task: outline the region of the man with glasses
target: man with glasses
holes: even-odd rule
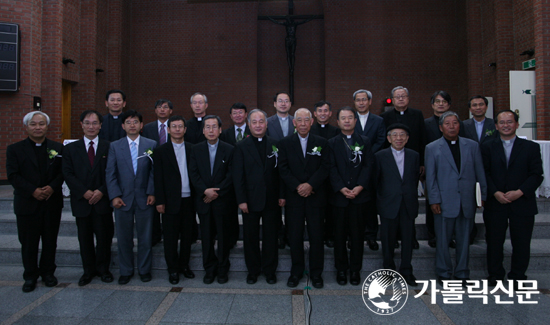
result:
[[[187,130],[185,134],[185,142],[195,144],[206,140],[203,133],[202,122],[203,119],[206,115],[206,110],[208,107],[208,101],[206,95],[199,92],[192,94],[190,102],[194,117],[190,119],[186,122]]]

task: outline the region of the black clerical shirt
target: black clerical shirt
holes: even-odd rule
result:
[[[262,139],[262,141],[258,141],[258,138],[256,137],[252,137],[257,150],[258,150],[258,152],[262,161],[262,163],[265,167],[265,162],[267,157],[266,148],[266,142],[265,135]]]
[[[460,172],[461,161],[460,158],[460,153],[459,140],[457,136],[457,139],[453,141],[449,140],[446,137],[445,139],[447,143],[448,144],[454,160],[458,171]]]

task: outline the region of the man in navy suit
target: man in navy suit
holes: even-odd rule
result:
[[[118,140],[126,135],[126,133],[122,127],[122,123],[120,119],[119,119],[123,109],[126,105],[126,96],[122,90],[114,89],[107,92],[105,104],[108,109],[108,115],[103,116],[103,120],[102,127],[100,131],[99,136],[101,139],[105,139],[111,142]]]
[[[480,184],[482,201],[486,200],[487,187],[479,145],[475,141],[459,136],[459,118],[455,112],[449,111],[440,116],[440,128],[444,136],[426,146],[426,186],[433,214],[437,241],[436,246],[436,273],[440,284],[445,280],[449,280],[454,273],[455,279],[462,280],[464,286],[470,275],[469,265],[469,236],[474,222],[476,207],[476,181]],[[453,273],[453,265],[449,251],[449,244],[454,231],[456,236],[456,266]]]
[[[489,285],[495,286],[499,280],[504,280],[505,270],[503,264],[503,245],[506,237],[506,233],[509,223],[512,248],[511,268],[507,276],[509,280],[515,280],[514,284],[517,290],[517,280],[527,280],[526,272],[528,268],[530,256],[530,245],[535,216],[538,212],[535,193],[543,180],[543,171],[540,147],[537,143],[516,137],[516,131],[519,126],[519,118],[517,114],[510,110],[499,111],[496,117],[496,127],[499,133],[497,138],[485,142],[482,146],[482,152],[488,188],[488,197],[484,212],[484,220],[486,227],[488,278]]]
[[[169,138],[169,134],[167,128],[168,127],[167,122],[173,111],[173,105],[170,100],[160,99],[155,102],[155,113],[157,117],[157,120],[149,123],[144,126],[142,135],[145,137],[156,141],[159,146],[167,142]],[[162,236],[161,217],[159,212],[155,210],[153,218],[153,232],[152,245],[154,246],[162,240]]]
[[[486,117],[486,113],[488,106],[488,99],[480,95],[477,95],[470,98],[468,105],[470,111],[473,117],[464,121],[465,134],[464,136],[478,142],[480,145],[484,143],[498,138],[498,132],[496,128],[494,120],[491,118]]]
[[[58,233],[63,205],[63,197],[61,187],[63,182],[62,167],[62,158],[63,144],[45,138],[51,118],[41,111],[34,111],[25,115],[23,123],[29,136],[24,140],[8,146],[6,156],[6,168],[8,179],[14,188],[14,210],[17,220],[18,237],[21,244],[21,251],[24,270],[23,277],[25,282],[22,288],[23,292],[30,292],[35,289],[38,277],[41,277],[47,287],[53,287],[59,283],[54,274],[56,268],[55,259]],[[42,241],[42,250],[39,263],[38,254],[40,241]]]
[[[154,192],[154,184],[152,155],[157,143],[153,140],[140,136],[140,132],[143,126],[141,114],[134,110],[129,110],[120,117],[127,136],[110,144],[106,172],[106,180],[109,197],[115,212],[115,220],[120,266],[120,275],[118,283],[122,285],[127,284],[134,275],[133,232],[135,220],[138,243],[138,250],[137,267],[142,282],[149,282],[152,278],[151,274],[152,260],[152,220],[155,201]]]
[[[79,287],[89,284],[96,275],[100,276],[102,281],[109,283],[113,281],[113,276],[109,270],[111,259],[111,247],[114,230],[112,211],[107,191],[105,173],[110,142],[104,139],[99,139],[98,134],[101,128],[103,118],[97,111],[87,110],[80,115],[81,126],[84,132],[84,137],[67,145],[64,150],[63,159],[63,173],[67,184],[71,192],[71,208],[76,221],[80,250],[84,272],[78,283]],[[94,246],[94,234],[97,244]]]

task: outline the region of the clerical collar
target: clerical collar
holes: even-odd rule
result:
[[[326,125],[324,124],[320,124],[321,128],[325,128]]]
[[[399,111],[400,115],[404,115],[404,111]]]
[[[506,144],[512,144],[514,143],[516,138],[518,137],[514,136],[515,137],[509,140],[503,140],[501,137],[501,141]]]
[[[288,119],[288,115],[285,117],[281,117],[278,115],[277,115],[280,120],[285,121]]]
[[[347,138],[350,139],[352,138],[352,135],[346,135]]]
[[[39,147],[42,146],[42,143],[35,143],[35,146]]]
[[[202,117],[197,117],[197,119],[199,122],[202,121]]]
[[[445,138],[445,139],[449,145],[454,145],[458,144],[458,137],[457,140],[449,140]]]
[[[256,138],[258,142],[264,141],[263,140],[263,139],[261,136],[260,138]]]
[[[120,117],[117,115],[118,116],[112,115],[113,119],[117,119]]]

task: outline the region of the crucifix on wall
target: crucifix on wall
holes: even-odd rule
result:
[[[287,63],[289,68],[289,92],[291,101],[294,102],[294,79],[295,59],[296,43],[297,45],[296,32],[297,26],[304,24],[314,19],[323,19],[324,15],[294,15],[294,7],[293,0],[289,0],[288,5],[288,14],[283,16],[258,16],[258,20],[269,20],[279,25],[285,26],[286,30],[285,45],[287,59]]]

